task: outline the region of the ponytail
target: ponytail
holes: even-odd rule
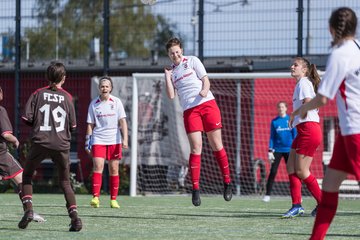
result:
[[[315,64],[310,64],[309,69],[308,77],[312,83],[314,88],[315,93],[317,93],[318,89],[321,79],[319,75]]]

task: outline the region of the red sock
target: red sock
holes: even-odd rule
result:
[[[227,154],[224,148],[222,148],[222,149],[218,151],[214,151],[213,153],[221,170],[223,178],[224,183],[230,183],[231,179],[230,178],[230,172],[228,159]]]
[[[313,228],[312,234],[310,239],[313,240],[320,240],[324,239],[328,229],[336,213],[337,208],[338,204],[338,192],[330,192],[322,191],[322,199],[318,207],[317,213],[315,221]]]
[[[199,189],[200,172],[201,164],[201,155],[191,154],[190,153],[189,161],[189,165],[191,176],[191,178],[194,191],[195,190]]]
[[[315,177],[311,174],[307,177],[307,178],[303,180],[307,187],[310,192],[315,199],[316,199],[318,205],[321,201],[321,190],[317,181]]]
[[[119,180],[119,175],[115,175],[117,176],[110,176],[110,192],[111,200],[116,200],[118,194],[119,186],[120,178]]]
[[[289,175],[290,189],[290,191],[292,199],[292,203],[293,205],[297,204],[301,204],[301,190],[302,184],[300,178],[294,173]]]
[[[92,181],[92,192],[94,197],[99,197],[100,195],[101,188],[102,182],[102,173],[93,172]]]

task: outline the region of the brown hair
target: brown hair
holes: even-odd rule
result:
[[[66,75],[66,70],[64,64],[60,62],[53,62],[48,66],[46,74],[47,79],[50,81],[50,88],[54,91],[56,91],[56,86]]]
[[[278,102],[276,106],[279,107],[280,104],[284,104],[287,109],[288,107],[287,102],[282,100]]]
[[[111,89],[110,94],[112,92],[113,88],[113,83],[112,79],[108,76],[102,76],[104,77],[100,77],[98,86],[100,87],[100,86],[102,82],[107,80],[108,82],[109,80],[111,87]]]
[[[174,46],[179,46],[182,50],[182,44],[180,40],[181,39],[179,39],[175,37],[170,39],[169,39],[165,46],[166,48],[167,53],[169,49]]]
[[[298,60],[302,62],[304,67],[308,70],[305,75],[305,76],[309,78],[309,79],[312,83],[314,88],[315,93],[317,93],[318,87],[320,83],[321,79],[317,71],[316,65],[309,62],[306,58],[300,57],[296,57],[295,60]]]
[[[330,18],[329,19],[329,26],[335,31],[335,35],[331,44],[333,46],[342,43],[343,39],[347,37],[355,36],[356,32],[357,24],[357,18],[355,12],[351,9],[347,7],[342,7],[333,11]]]

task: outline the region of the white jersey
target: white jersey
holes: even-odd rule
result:
[[[340,130],[343,136],[347,135],[360,134],[360,46],[359,41],[347,40],[342,44],[333,48],[326,65],[326,70],[320,85],[318,93],[332,100],[336,94],[336,99],[338,110]]]
[[[107,101],[103,101],[98,97],[92,100],[88,108],[87,123],[94,124],[92,136],[92,144],[109,145],[117,144],[121,143],[121,135],[120,131],[119,120],[126,117],[125,111],[122,103],[120,99],[112,95],[111,94]]]
[[[204,98],[199,95],[200,90],[201,91],[203,83],[201,79],[202,78],[207,75],[205,68],[201,62],[197,57],[193,56],[183,56],[182,62],[178,65],[173,65],[172,77],[172,81],[174,86],[177,91],[180,101],[180,103],[184,111],[188,109],[199,105],[207,101],[214,99],[214,96],[210,90],[205,98]]]
[[[311,99],[315,97],[316,96],[312,82],[306,77],[302,77],[296,84],[293,96],[293,111],[295,111],[303,105],[303,101],[306,97]],[[307,117],[303,119],[298,115],[294,116],[293,127],[294,127],[301,123],[306,122],[318,122],[320,121],[318,113],[318,109],[314,109],[309,111],[308,110]]]

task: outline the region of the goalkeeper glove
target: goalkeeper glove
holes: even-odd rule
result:
[[[268,154],[268,158],[271,164],[272,164],[275,159],[275,157],[272,149],[269,149]]]
[[[92,135],[86,135],[85,140],[85,149],[88,153],[89,152],[91,151],[92,141],[91,143]]]

